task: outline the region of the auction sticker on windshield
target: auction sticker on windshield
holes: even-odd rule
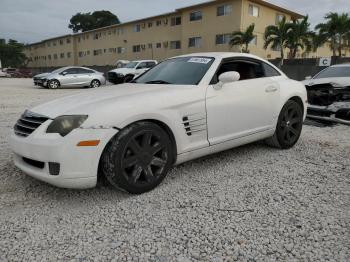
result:
[[[188,60],[189,63],[196,63],[207,64],[212,60],[207,58],[202,58],[194,57]]]

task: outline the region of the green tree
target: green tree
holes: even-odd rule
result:
[[[78,13],[71,18],[68,27],[73,30],[74,33],[87,31],[120,23],[120,21],[117,16],[112,13],[109,11],[101,10],[103,11],[96,11],[92,13]]]
[[[331,48],[333,52],[334,57],[338,51],[338,56],[341,56],[343,48],[346,46],[346,38],[350,31],[350,16],[346,13],[339,14],[332,12],[327,14],[324,18],[327,22],[318,24],[315,28],[318,32],[318,40],[323,44],[329,42]]]
[[[231,47],[236,46],[240,46],[241,48],[241,52],[245,53],[249,53],[249,49],[248,48],[249,44],[255,37],[253,33],[254,31],[255,26],[256,25],[252,24],[244,31],[236,31],[232,33],[230,42],[229,43]]]
[[[283,19],[276,25],[271,25],[265,28],[264,39],[265,40],[264,47],[266,49],[270,46],[275,50],[279,49],[280,51],[281,60],[281,64],[283,64],[284,56],[284,49],[286,45],[288,38],[289,32],[292,28],[292,24],[286,22],[286,18],[284,16]]]
[[[290,30],[288,30],[287,34],[286,47],[289,48],[290,52],[290,58],[295,58],[297,53],[299,49],[309,51],[312,49],[312,43],[313,35],[314,35],[312,31],[310,31],[310,24],[308,21],[308,16],[307,16],[302,19],[297,20],[293,21],[290,25]]]
[[[6,41],[0,41],[0,58],[3,67],[20,67],[24,65],[27,59],[24,53],[23,54],[24,48],[24,44],[20,43],[19,43],[15,40],[10,39],[7,44]]]

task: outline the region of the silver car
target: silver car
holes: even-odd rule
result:
[[[63,67],[52,72],[48,73],[41,74],[34,76],[33,80],[35,85],[38,86],[47,87],[51,89],[56,89],[60,87],[87,87],[96,88],[107,83],[103,73],[88,68],[80,67]]]

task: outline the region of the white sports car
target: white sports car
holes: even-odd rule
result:
[[[59,187],[80,189],[95,187],[99,176],[104,176],[114,186],[131,193],[138,194],[151,190],[161,183],[172,165],[256,141],[265,140],[271,145],[284,149],[291,148],[299,139],[306,113],[307,94],[303,84],[290,79],[277,68],[268,62],[252,55],[237,53],[199,53],[167,59],[130,83],[93,90],[53,101],[24,112],[16,124],[11,139],[15,165],[29,175]]]

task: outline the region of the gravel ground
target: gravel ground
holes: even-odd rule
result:
[[[181,165],[173,169],[161,186],[149,193],[138,196],[128,195],[103,185],[91,190],[81,191],[59,189],[28,177],[13,166],[8,140],[14,122],[25,109],[46,101],[83,90],[49,90],[34,88],[29,79],[0,79],[0,180],[0,261],[54,261],[61,260],[92,261],[125,260],[158,261],[256,261],[295,260],[318,261],[322,260],[350,261],[350,128],[345,126],[323,127],[305,126],[301,139],[295,148],[287,151],[275,150],[258,143],[234,149]]]

